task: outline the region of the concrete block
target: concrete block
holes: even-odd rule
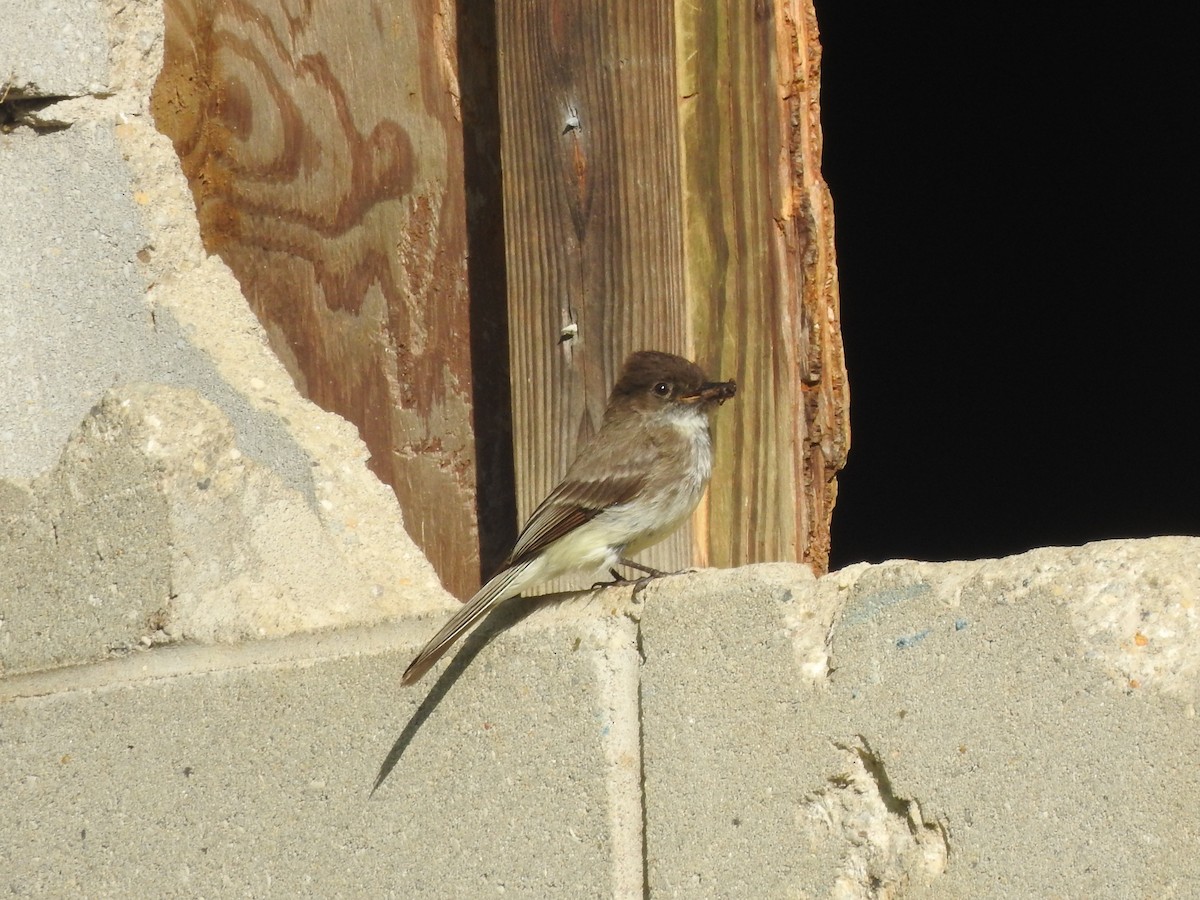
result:
[[[629,883],[641,885],[640,816],[621,825],[623,797],[629,764],[610,716],[611,671],[636,669],[633,624],[626,619],[595,615],[515,630],[496,639],[466,672],[452,668],[431,705],[424,690],[398,689],[399,676],[431,623],[221,647],[166,648],[95,666],[10,678],[0,684],[0,726],[6,815],[0,825],[0,886],[17,896],[287,896],[464,897],[489,895],[599,897],[626,895]],[[370,795],[376,772],[395,741],[408,735],[404,752],[379,791]],[[633,844],[620,834],[633,826]]]
[[[1003,896],[1184,896],[1200,879],[1195,843],[1200,834],[1200,739],[1194,707],[1175,672],[1190,672],[1200,654],[1195,600],[1200,581],[1200,539],[1166,538],[1043,550],[1003,560],[944,564],[898,562],[834,572],[805,592],[784,571],[758,569],[666,581],[647,590],[641,620],[644,666],[641,692],[648,873],[651,892],[667,896]],[[827,674],[814,680],[812,635],[827,624]]]
[[[863,565],[814,581],[802,566],[769,565],[680,576],[629,589],[503,607],[414,690],[398,689],[399,673],[441,619],[230,645],[158,648],[95,664],[0,678],[0,751],[12,813],[0,827],[0,868],[11,891],[42,894],[475,896],[503,891],[535,896],[1185,896],[1200,877],[1194,846],[1200,831],[1200,737],[1192,705],[1176,693],[1165,659],[1187,668],[1200,649],[1191,612],[1200,539],[1110,543],[976,563]],[[1140,651],[1159,641],[1157,677],[1143,684],[1116,669],[1079,624],[1077,587],[1103,583],[1108,622],[1141,608],[1182,628],[1131,641]],[[9,511],[27,504],[18,490],[0,496]],[[528,621],[500,634],[532,608]]]
[[[106,89],[108,72],[108,44],[100,3],[95,0],[53,0],[49,2],[32,3],[27,0],[0,0],[0,92],[8,87],[24,96],[73,96],[102,92]]]
[[[6,547],[0,563],[0,674],[95,660],[134,647],[182,640],[231,641],[383,620],[406,611],[410,583],[406,569],[377,567],[364,571],[353,559],[359,536],[340,522],[334,509],[315,508],[302,493],[286,485],[273,469],[260,465],[241,451],[228,418],[194,391],[154,385],[129,385],[107,392],[72,437],[57,466],[25,492],[17,485],[7,489],[9,515],[0,518],[0,538]],[[430,579],[430,592],[442,593]]]
[[[0,219],[19,227],[0,227],[0,431],[0,477],[30,478],[49,469],[57,460],[66,439],[107,388],[137,380],[192,387],[220,406],[234,423],[243,452],[276,470],[292,486],[313,496],[311,463],[276,413],[255,405],[231,385],[179,324],[171,310],[151,307],[139,256],[148,257],[155,242],[145,231],[132,184],[132,173],[117,144],[112,122],[81,122],[64,131],[39,136],[24,128],[0,137]]]

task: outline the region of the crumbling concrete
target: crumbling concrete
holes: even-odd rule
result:
[[[0,94],[46,100],[0,130],[0,538],[0,674],[101,659],[137,646],[184,640],[227,641],[329,626],[361,624],[453,604],[406,532],[392,494],[366,469],[366,450],[352,426],[301,398],[278,361],[226,267],[202,248],[190,195],[170,142],[154,130],[148,111],[149,92],[162,57],[161,7],[154,3],[79,3],[30,22],[30,31],[0,30],[0,59],[13,61]],[[54,50],[35,66],[30,46]],[[5,4],[19,21],[27,4]]]
[[[756,567],[659,584],[648,590],[640,627],[644,662],[641,685],[649,882],[652,893],[829,896],[1184,896],[1200,881],[1200,864],[1186,848],[1200,837],[1200,778],[1193,682],[1178,677],[1199,659],[1200,539],[1165,538],[1036,551],[1004,560],[938,564],[903,562],[854,567],[811,583],[783,578],[783,569]]]
[[[1164,538],[1045,549],[1003,560],[857,566],[817,580],[804,567],[778,564],[699,573],[548,601],[507,631],[532,605],[503,607],[415,689],[399,689],[399,673],[453,605],[406,534],[392,495],[370,475],[354,429],[298,396],[223,264],[202,251],[189,194],[170,145],[150,124],[146,100],[161,57],[161,8],[156,2],[74,3],[32,19],[21,4],[0,2],[0,19],[30,27],[0,30],[0,77],[22,94],[54,101],[0,131],[0,795],[0,886],[17,895],[44,896],[737,896],[866,897],[1191,896],[1200,882],[1197,693],[1200,538]]]
[[[242,892],[271,895],[475,896],[502,890],[524,895],[897,897],[1186,896],[1200,879],[1200,780],[1195,710],[1165,679],[1131,682],[1141,653],[1194,663],[1200,538],[1098,544],[975,563],[861,566],[817,580],[799,566],[769,565],[672,577],[633,592],[628,587],[564,598],[508,630],[520,607],[502,610],[417,689],[399,689],[398,676],[439,619],[214,646],[165,646],[98,663],[9,676],[0,681],[4,790],[13,812],[0,827],[0,870],[15,893],[166,896]],[[1075,624],[1076,589],[1102,581],[1118,620],[1151,607],[1180,613],[1181,628],[1109,636],[1099,643],[1129,644],[1129,666],[1115,666]],[[1146,584],[1172,585],[1171,594],[1144,593]]]

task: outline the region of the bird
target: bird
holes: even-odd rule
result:
[[[422,648],[402,675],[402,685],[413,685],[465,634],[496,606],[537,584],[577,571],[609,571],[617,582],[622,580],[614,567],[619,563],[656,575],[665,574],[627,559],[672,534],[693,513],[709,483],[713,462],[711,412],[736,394],[736,381],[709,382],[699,366],[682,356],[644,349],[629,355],[611,392],[600,428],[579,452],[563,478],[533,512],[501,567]]]

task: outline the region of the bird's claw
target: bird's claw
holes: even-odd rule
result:
[[[610,568],[609,572],[612,577],[612,581],[597,581],[591,586],[591,590],[601,590],[609,587],[635,585],[635,595],[651,581],[677,573],[670,573],[639,564],[626,559],[621,559],[620,564],[646,573],[638,578],[629,578],[623,575],[615,568]]]
[[[618,572],[616,568],[610,568],[609,572],[612,577],[612,581],[597,581],[591,586],[591,590],[599,590],[610,587],[626,585],[634,582],[635,580],[626,578]]]

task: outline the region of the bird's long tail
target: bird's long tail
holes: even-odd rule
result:
[[[447,652],[454,643],[483,618],[497,603],[519,593],[524,583],[520,578],[533,560],[504,568],[485,584],[442,628],[421,650],[407,668],[402,677],[402,685],[410,685],[417,681]]]

